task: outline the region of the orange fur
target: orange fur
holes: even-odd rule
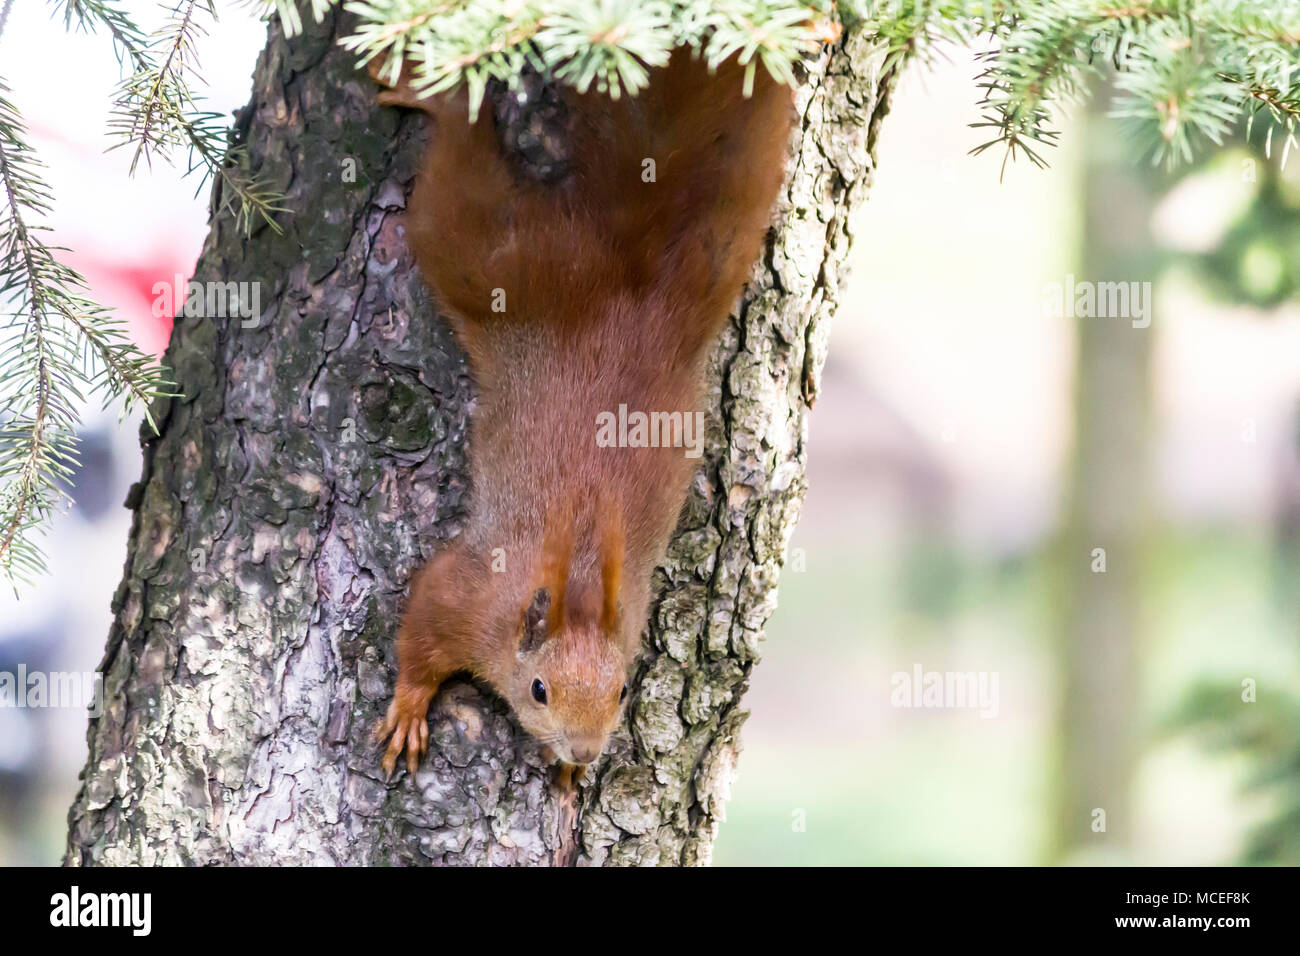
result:
[[[760,248],[783,172],[792,113],[791,92],[759,70],[752,98],[743,97],[742,68],[730,61],[713,73],[680,50],[635,99],[566,94],[572,147],[570,174],[556,185],[524,180],[504,159],[489,111],[470,124],[464,95],[418,100],[403,77],[385,101],[426,109],[437,125],[405,219],[420,271],[454,321],[481,392],[470,440],[472,495],[469,524],[461,538],[417,574],[398,639],[399,685],[381,732],[392,737],[383,763],[390,772],[404,747],[412,771],[428,740],[425,712],[440,683],[454,671],[468,671],[488,681],[510,702],[522,725],[564,762],[584,764],[596,757],[619,718],[621,696],[648,612],[650,578],[676,522],[694,463],[675,447],[597,447],[596,416],[619,409],[693,412],[705,409],[700,379],[704,353],[725,321]],[[546,600],[546,634],[538,647],[524,642],[529,619]],[[536,680],[546,684],[546,704],[532,697]],[[492,569],[493,554],[504,556],[504,569]]]

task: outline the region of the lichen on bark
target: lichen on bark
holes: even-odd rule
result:
[[[551,786],[551,773],[500,700],[471,682],[449,683],[430,709],[431,749],[417,773],[385,782],[370,731],[390,696],[395,670],[393,636],[411,572],[458,531],[465,504],[465,451],[474,389],[459,349],[413,269],[404,236],[403,207],[426,137],[423,118],[376,106],[374,85],[335,42],[349,28],[338,13],[289,41],[273,22],[254,76],[253,98],[236,122],[249,167],[286,194],[283,235],[264,228],[244,237],[219,203],[194,279],[260,282],[261,319],[177,318],[166,357],[185,395],[159,404],[160,434],[143,433],[144,471],[127,504],[136,512],[105,656],[105,709],[89,726],[89,757],[69,819],[70,864],[691,864],[707,862],[740,753],[741,704],[804,490],[807,413],[814,399],[850,239],[850,216],[870,187],[875,136],[892,84],[881,42],[852,30],[808,69],[797,98],[801,119],[774,228],[762,260],[711,361],[708,443],[667,559],[656,574],[656,598],[628,711],[628,727],[569,803]]]

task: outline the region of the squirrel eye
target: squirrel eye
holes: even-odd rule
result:
[[[533,699],[544,706],[547,702],[547,692],[544,684],[539,677],[533,681],[531,687],[531,692]]]
[[[622,688],[619,699],[620,703],[624,701],[627,695],[627,684],[625,683]]]

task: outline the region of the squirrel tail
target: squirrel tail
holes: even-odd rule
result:
[[[716,320],[698,325],[686,345],[688,350],[712,337],[736,299],[759,252],[785,170],[793,111],[792,90],[772,78],[761,65],[756,65],[750,95],[745,95],[745,69],[733,56],[711,72],[702,57],[680,48],[665,67],[652,72],[649,86],[637,96],[612,100],[592,93],[579,98],[574,161],[580,194],[593,200],[591,214],[604,234],[617,245],[634,275],[675,306]]]
[[[570,174],[556,183],[542,183],[520,174],[505,155],[489,108],[471,124],[465,94],[416,98],[405,75],[384,96],[385,102],[422,108],[437,120],[427,166],[412,197],[408,227],[418,263],[445,306],[468,323],[520,320],[578,324],[594,319],[613,290],[664,303],[674,314],[686,311],[678,350],[691,356],[714,335],[734,301],[759,250],[784,169],[792,114],[792,91],[756,67],[751,96],[744,96],[745,70],[733,57],[711,72],[701,57],[679,49],[666,66],[651,71],[649,86],[633,97],[562,90],[570,139]]]

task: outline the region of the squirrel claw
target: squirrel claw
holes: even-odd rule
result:
[[[399,756],[406,750],[406,765],[409,773],[415,774],[420,758],[427,752],[429,735],[427,720],[428,695],[405,693],[399,687],[385,717],[376,727],[375,736],[378,741],[388,740],[388,745],[381,763],[387,781],[393,778]]]

